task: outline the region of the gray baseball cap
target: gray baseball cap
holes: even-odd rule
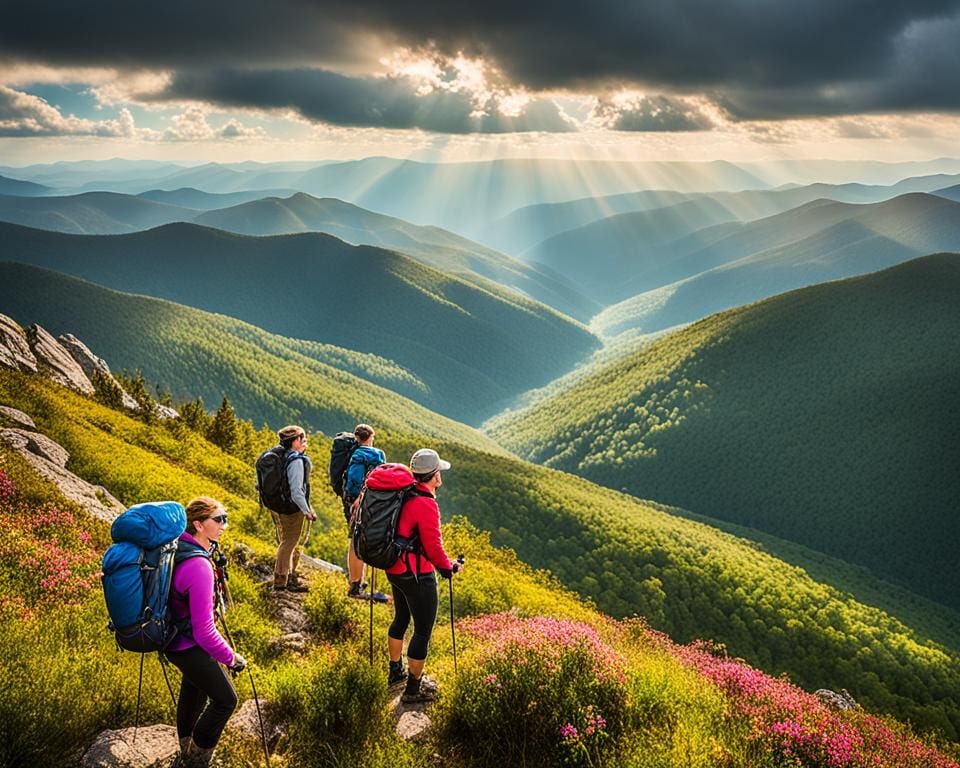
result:
[[[450,463],[441,459],[435,450],[427,448],[423,448],[416,451],[413,455],[410,462],[410,468],[413,473],[418,474],[429,474],[441,470],[448,470],[452,467]]]

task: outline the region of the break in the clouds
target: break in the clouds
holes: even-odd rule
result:
[[[201,3],[173,0],[163,6],[107,0],[90,0],[79,5],[65,0],[14,0],[7,2],[0,32],[0,64],[8,67],[116,68],[119,72],[163,73],[168,86],[147,96],[154,100],[193,100],[231,108],[294,111],[313,122],[451,132],[567,131],[572,125],[550,97],[559,93],[598,100],[595,114],[607,128],[629,131],[685,131],[709,129],[714,122],[701,105],[710,101],[734,120],[765,120],[891,112],[960,111],[960,0],[608,0],[459,2],[452,0],[207,0]],[[382,64],[401,49],[445,65],[454,60],[481,62],[498,77],[496,89],[424,87],[415,78],[393,74]],[[642,94],[630,105],[616,99],[623,91]]]
[[[511,109],[504,102],[504,97],[486,90],[457,85],[458,81],[419,77],[350,77],[318,69],[289,70],[223,70],[205,73],[178,73],[163,90],[141,97],[156,101],[202,101],[223,107],[292,110],[309,120],[343,126],[371,126],[394,129],[417,128],[434,132],[459,134],[472,132],[493,133],[536,131],[569,131],[573,126],[549,100],[530,100]]]

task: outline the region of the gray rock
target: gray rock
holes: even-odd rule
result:
[[[227,729],[241,734],[262,744],[264,736],[266,737],[268,751],[272,752],[281,738],[287,734],[283,725],[275,721],[272,715],[273,706],[270,701],[261,699],[259,703],[263,724],[263,735],[261,731],[261,726],[257,711],[257,702],[252,698],[246,700],[231,717],[227,724]]]
[[[278,654],[288,652],[302,654],[307,652],[309,647],[309,639],[301,632],[290,632],[271,639],[269,643],[269,647],[271,651]]]
[[[0,314],[0,365],[17,370],[33,372],[38,372],[37,361],[31,350],[23,331],[17,323],[6,315]]]
[[[57,443],[41,433],[13,428],[0,430],[4,439],[20,452],[27,451],[52,463],[61,468],[65,468],[69,458],[69,452]]]
[[[122,392],[122,405],[129,410],[139,411],[140,406],[134,398],[123,389],[112,374],[106,361],[96,355],[80,340],[72,334],[61,334],[57,340],[78,364],[92,383],[95,373],[99,373],[115,383]]]
[[[36,425],[29,415],[19,410],[12,407],[0,405],[0,413],[16,423],[22,426],[32,429],[36,429]]]
[[[26,329],[27,340],[37,361],[38,372],[58,383],[88,395],[94,395],[94,387],[81,367],[58,341],[39,325],[33,324]]]
[[[176,728],[172,726],[159,724],[136,729],[130,728],[115,731],[109,730],[102,732],[81,759],[81,768],[169,768],[179,752]]]
[[[407,741],[420,742],[425,740],[432,725],[430,717],[426,713],[427,703],[405,704],[400,701],[401,694],[398,694],[392,702],[395,730],[398,736]]]
[[[827,689],[818,689],[814,694],[822,703],[831,708],[841,710],[861,709],[861,707],[851,694],[845,689],[841,689],[840,693]]]
[[[161,404],[157,404],[155,410],[158,417],[162,420],[176,419],[179,418],[179,413],[173,408]]]
[[[56,443],[39,433],[12,429],[0,429],[0,438],[12,446],[20,455],[24,457],[39,474],[57,486],[62,495],[78,504],[91,514],[108,522],[112,522],[126,507],[101,486],[92,485],[68,470],[64,466],[69,456],[68,452]]]

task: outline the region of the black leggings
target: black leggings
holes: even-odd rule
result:
[[[390,638],[402,640],[412,615],[415,630],[407,648],[407,657],[418,661],[426,658],[429,643],[437,616],[438,602],[437,582],[435,571],[420,575],[419,580],[411,573],[400,575],[386,574],[392,586],[395,615],[387,633]]]
[[[215,747],[228,720],[238,704],[237,695],[223,668],[208,654],[197,645],[183,651],[167,652],[166,656],[183,674],[177,709],[177,724],[178,738],[192,737],[199,748],[208,749]]]

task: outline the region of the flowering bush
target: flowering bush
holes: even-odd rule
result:
[[[0,607],[27,617],[47,607],[78,603],[87,595],[95,583],[99,560],[90,532],[81,527],[73,513],[50,503],[35,507],[19,494],[15,483],[5,471],[0,468]]]
[[[805,692],[783,679],[774,678],[750,667],[744,663],[716,653],[707,643],[696,643],[689,646],[675,648],[675,653],[686,663],[717,684],[730,698],[734,716],[746,719],[749,725],[749,739],[765,746],[785,765],[807,768],[959,768],[957,763],[917,740],[902,728],[857,710],[839,711],[829,708],[813,695]]]
[[[439,716],[444,734],[455,744],[465,764],[488,765],[600,765],[610,763],[621,732],[627,702],[622,658],[604,644],[594,629],[584,623],[540,617],[525,619],[509,612],[462,620],[458,625],[475,646],[453,688],[453,696],[445,698]]]

